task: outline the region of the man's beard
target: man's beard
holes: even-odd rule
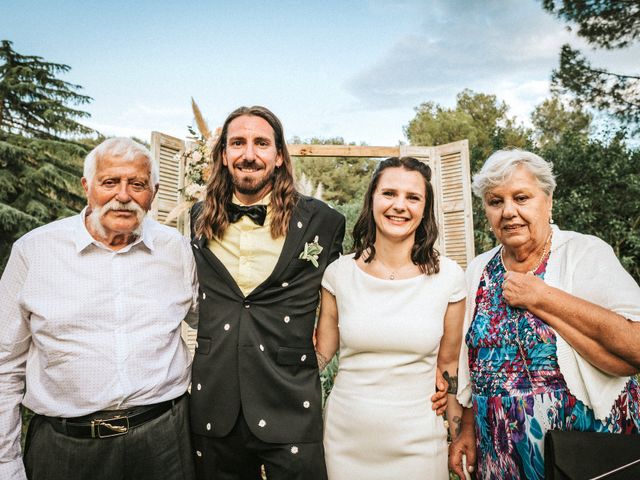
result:
[[[94,207],[88,217],[88,220],[93,230],[97,232],[102,238],[107,238],[108,234],[105,228],[100,221],[102,217],[112,210],[122,210],[135,212],[138,222],[138,226],[130,233],[137,238],[141,233],[142,222],[147,212],[142,207],[132,200],[132,201],[125,203],[120,202],[115,199],[114,199],[99,207]]]
[[[273,185],[275,178],[275,169],[270,172],[265,171],[265,175],[258,179],[254,179],[247,175],[240,172],[236,174],[232,175],[233,184],[236,191],[244,195],[254,195],[259,193],[264,190],[267,185]]]

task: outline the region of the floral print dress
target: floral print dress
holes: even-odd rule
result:
[[[502,286],[505,271],[498,252],[486,266],[476,296],[476,311],[465,340],[469,348],[469,363],[473,388],[472,397],[474,411],[478,457],[478,479],[544,479],[543,449],[546,430],[557,429],[625,433],[640,433],[640,387],[637,380],[632,377],[614,404],[610,416],[601,420],[596,419],[592,410],[571,394],[558,367],[555,332],[546,324],[528,311],[508,306],[503,299]],[[544,279],[548,256],[533,274]]]

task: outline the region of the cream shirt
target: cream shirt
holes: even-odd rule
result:
[[[181,322],[188,317],[192,326],[196,327],[197,284],[195,266],[189,242],[174,229],[147,218],[143,221],[141,237],[121,250],[113,251],[93,239],[86,229],[83,213],[32,230],[14,243],[10,258],[0,281],[0,479],[25,479],[20,446],[20,403],[40,414],[59,417],[75,417],[101,410],[153,404],[178,397],[186,391],[190,381],[190,355],[180,335]]]
[[[268,194],[255,205],[267,205],[267,215],[263,226],[259,226],[246,216],[242,216],[238,222],[229,225],[222,239],[214,238],[208,242],[208,247],[228,270],[242,292],[246,296],[269,277],[275,266],[284,246],[285,236],[273,239],[270,232],[271,216],[270,198],[272,194]],[[237,204],[242,204],[234,195],[232,201]]]

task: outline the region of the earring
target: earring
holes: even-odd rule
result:
[[[489,231],[492,232],[493,232],[493,228],[491,227],[489,227]]]
[[[552,214],[550,211],[549,224],[554,224],[554,220],[553,219]]]

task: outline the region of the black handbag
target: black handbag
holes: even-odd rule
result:
[[[545,465],[545,479],[550,480],[640,480],[640,435],[636,434],[623,435],[622,434],[552,430],[546,433],[544,445]]]

